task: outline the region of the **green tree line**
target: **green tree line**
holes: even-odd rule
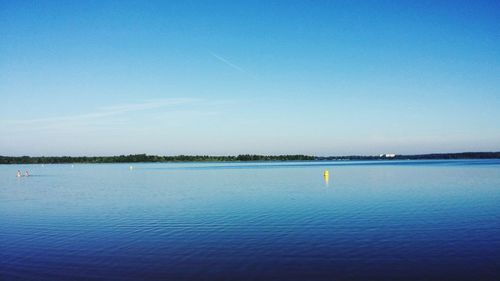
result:
[[[90,157],[84,156],[80,157],[66,156],[44,156],[38,157],[22,156],[18,157],[12,156],[0,156],[0,164],[46,164],[69,163],[124,163],[147,162],[233,162],[256,161],[310,161],[315,160],[319,161],[332,160],[435,160],[439,159],[443,160],[450,159],[500,159],[500,152],[464,152],[462,153],[448,153],[432,154],[410,155],[399,155],[389,158],[382,156],[358,156],[354,155],[348,156],[333,156],[323,157],[303,155],[256,155],[246,154],[235,156],[183,155],[173,156],[162,156],[142,154],[113,156],[100,156]]]
[[[167,156],[163,156],[140,154],[136,154],[134,155],[106,156],[86,157],[85,156],[79,157],[64,156],[50,157],[36,157],[24,156],[18,157],[0,156],[0,164],[46,164],[69,163],[123,163],[146,162],[218,162],[241,161],[288,161],[311,160],[315,160],[316,158],[312,156],[302,155],[279,155],[275,156],[255,155],[221,156],[217,156],[199,155],[195,156],[189,155]]]

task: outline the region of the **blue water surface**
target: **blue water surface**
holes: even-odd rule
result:
[[[444,161],[267,162],[263,163],[181,163],[18,165],[0,165],[0,280],[310,280],[500,280],[500,160],[456,160]],[[30,171],[31,177],[16,178],[17,169]],[[323,172],[327,168],[330,172],[329,182],[324,181]]]

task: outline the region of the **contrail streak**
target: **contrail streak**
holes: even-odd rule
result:
[[[230,67],[239,71],[245,73],[246,71],[240,67],[232,63],[226,59],[212,52],[210,52],[211,55],[220,61],[224,63]]]

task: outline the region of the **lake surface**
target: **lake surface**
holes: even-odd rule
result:
[[[310,162],[149,164],[0,165],[0,280],[321,280],[500,280],[500,160],[470,160],[464,161]],[[31,177],[15,178],[17,169],[31,171]],[[324,169],[331,171],[328,183],[323,180]]]

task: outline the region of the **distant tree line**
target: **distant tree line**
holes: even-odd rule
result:
[[[441,153],[429,154],[407,155],[396,155],[392,157],[388,157],[384,155],[378,156],[359,156],[355,155],[351,156],[336,156],[320,157],[316,157],[316,160],[440,160],[463,159],[496,159],[500,158],[500,152],[463,152],[461,153]]]
[[[410,155],[398,155],[388,158],[384,156],[336,156],[322,157],[303,155],[253,155],[247,154],[235,156],[210,156],[206,155],[196,156],[189,155],[167,156],[162,156],[141,154],[113,156],[79,157],[66,156],[46,157],[38,157],[22,156],[18,157],[6,156],[0,156],[0,164],[46,164],[69,163],[123,163],[146,162],[222,162],[267,161],[311,161],[315,160],[319,161],[324,160],[413,160],[454,159],[500,159],[500,152],[465,152],[461,153],[450,153],[432,154]]]
[[[107,156],[87,157],[72,157],[68,156],[46,157],[36,157],[24,156],[18,157],[0,156],[0,164],[46,164],[69,163],[123,163],[146,162],[208,162],[253,161],[284,161],[315,160],[317,157],[304,155],[279,155],[275,156],[257,155],[249,155],[249,154],[234,156],[210,156],[206,155],[198,156],[185,155],[171,156],[161,156],[141,154],[134,155]]]
[[[493,159],[500,158],[500,152],[463,152],[461,153],[451,153],[433,154],[411,155],[396,155],[395,159],[405,159],[418,160],[423,159],[421,160],[428,159],[444,159],[442,160],[451,159]]]

